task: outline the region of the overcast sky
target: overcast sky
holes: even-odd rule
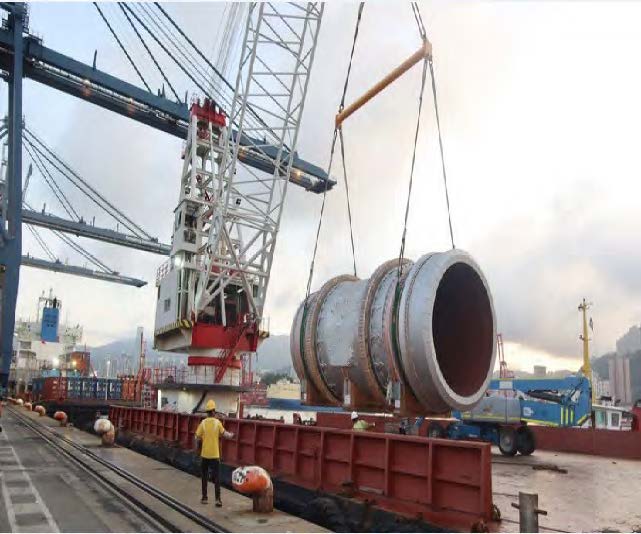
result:
[[[422,2],[421,9],[432,43],[456,245],[475,255],[490,283],[510,366],[530,369],[533,364],[577,368],[580,355],[578,305],[583,296],[594,302],[594,354],[613,350],[615,339],[641,320],[641,255],[638,234],[641,224],[641,152],[638,148],[641,119],[641,31],[641,4],[604,2]],[[181,166],[180,140],[26,80],[25,121],[91,183],[152,234],[169,242]],[[420,69],[415,69],[344,124],[359,276],[368,276],[382,262],[398,255],[420,83]],[[149,280],[147,287],[138,289],[23,268],[17,314],[34,316],[38,293],[53,287],[70,322],[83,324],[88,346],[134,335],[137,324],[152,332],[155,302],[154,273],[162,257],[84,240],[89,250],[124,274]],[[353,32],[357,3],[331,2],[326,8],[298,146],[300,156],[326,167],[334,116],[339,101]],[[304,296],[321,197],[290,187],[277,247],[266,311],[274,334],[288,333],[296,307]],[[135,75],[90,4],[31,4],[30,29],[44,37],[44,44],[90,64],[97,48],[97,67],[136,83]],[[420,43],[409,4],[376,2],[365,6],[348,99],[355,97],[415,50]],[[449,240],[432,98],[429,90],[426,95],[405,255],[415,259],[427,251],[448,249]],[[343,185],[330,192],[313,287],[332,276],[350,271],[351,261]],[[166,8],[211,57],[224,4],[167,4]],[[40,179],[35,174],[28,201],[62,214]],[[51,234],[42,232],[61,258],[75,259]],[[25,232],[25,251],[43,256],[31,236]],[[96,210],[83,204],[83,214],[90,218]],[[0,96],[6,101],[6,85],[1,85]]]

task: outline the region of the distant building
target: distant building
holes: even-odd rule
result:
[[[622,336],[616,342],[616,355],[609,362],[609,385],[610,393],[614,400],[618,400],[623,405],[631,405],[632,401],[630,367],[630,362],[629,355],[641,350],[641,326],[634,325]]]
[[[594,395],[596,399],[600,399],[602,397],[611,397],[610,387],[610,383],[608,379],[603,379],[598,373],[593,370],[592,373],[592,383],[594,390]]]
[[[547,370],[546,366],[536,365],[534,367],[533,365],[533,370],[534,378],[545,378],[547,374]]]
[[[614,400],[618,400],[621,405],[632,405],[632,400],[630,374],[630,358],[617,354],[608,362],[609,368],[609,385],[610,393]]]
[[[641,327],[635,325],[630,328],[627,333],[617,340],[616,345],[616,352],[618,356],[625,356],[635,352],[641,350]]]
[[[276,383],[269,386],[267,390],[267,398],[292,399],[301,399],[301,388],[300,383],[292,383],[285,379],[281,379]]]

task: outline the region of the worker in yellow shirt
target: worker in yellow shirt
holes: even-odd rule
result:
[[[375,425],[372,423],[368,423],[360,418],[358,413],[355,411],[351,413],[351,418],[353,426],[353,430],[364,431],[368,430]]]
[[[207,489],[209,474],[211,469],[213,481],[215,486],[215,507],[222,507],[221,497],[220,480],[220,437],[233,438],[233,434],[225,430],[221,421],[215,417],[215,410],[216,406],[214,400],[209,400],[206,405],[205,409],[207,413],[207,417],[201,421],[196,431],[197,447],[200,453],[201,463],[202,496],[201,503],[208,504]]]

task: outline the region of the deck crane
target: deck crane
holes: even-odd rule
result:
[[[323,12],[323,4],[252,3],[249,7],[234,96],[228,116],[212,99],[194,100],[191,105],[189,129],[184,151],[178,204],[175,213],[171,256],[159,269],[154,342],[156,349],[188,353],[190,366],[204,366],[212,370],[214,384],[239,385],[240,373],[226,373],[240,368],[240,354],[255,352],[260,339],[268,335],[263,313],[279,226],[288,183],[297,173],[292,164]]]

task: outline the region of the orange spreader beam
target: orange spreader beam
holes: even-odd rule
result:
[[[340,128],[344,120],[350,116],[368,102],[411,68],[422,60],[430,57],[432,53],[432,47],[429,41],[425,40],[423,44],[419,49],[354,102],[336,115],[335,122],[335,127]]]

